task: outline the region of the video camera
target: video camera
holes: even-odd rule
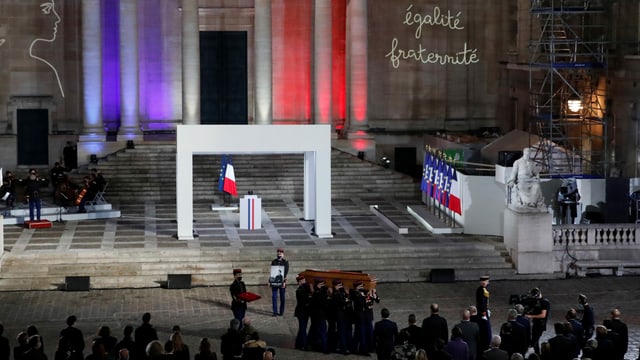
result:
[[[512,303],[517,303],[521,304],[524,308],[524,314],[538,314],[541,312],[540,295],[540,289],[534,288],[529,294],[525,294],[518,296],[514,296],[517,297],[509,301]]]

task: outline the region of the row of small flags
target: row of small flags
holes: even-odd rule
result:
[[[421,191],[425,192],[427,196],[432,198],[437,202],[441,204],[445,207],[458,214],[462,213],[460,194],[460,186],[457,177],[457,172],[455,168],[447,162],[445,158],[427,151],[424,159],[423,174],[421,184]]]
[[[237,190],[234,169],[231,156],[229,155],[222,155],[222,159],[218,182],[218,191],[227,193],[233,196],[237,196]]]

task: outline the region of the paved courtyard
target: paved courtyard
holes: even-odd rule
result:
[[[149,311],[152,315],[152,323],[156,328],[162,341],[166,340],[173,325],[180,325],[193,356],[197,351],[197,343],[202,336],[214,339],[214,349],[219,353],[219,337],[225,330],[232,315],[229,309],[228,287],[201,287],[181,290],[156,288],[145,289],[93,290],[86,292],[41,291],[0,293],[0,319],[5,325],[5,334],[15,347],[15,335],[31,324],[35,324],[43,336],[47,355],[52,359],[59,330],[64,328],[67,315],[75,314],[78,318],[77,326],[83,330],[88,342],[102,324],[109,326],[114,336],[121,337],[123,327],[128,324],[139,325],[142,313]],[[627,359],[637,359],[640,340],[640,314],[636,311],[640,293],[640,277],[619,277],[600,277],[558,280],[497,281],[490,284],[493,327],[497,328],[505,319],[510,294],[526,294],[533,286],[539,286],[552,305],[551,322],[562,320],[567,308],[577,306],[577,294],[582,292],[588,295],[596,312],[597,323],[601,323],[611,308],[616,307],[621,309],[624,321],[630,326],[630,344]],[[383,306],[390,309],[392,319],[404,328],[408,314],[415,313],[420,320],[428,315],[429,303],[436,302],[440,304],[442,314],[451,325],[459,321],[459,311],[473,302],[477,282],[459,282],[443,284],[423,283],[409,283],[378,284],[382,302],[376,306],[376,321]],[[265,285],[248,289],[264,297],[250,304],[248,314],[266,342],[277,349],[279,359],[338,359],[346,357],[335,354],[328,355],[302,352],[293,349],[297,324],[293,314],[295,302],[293,286],[287,293],[288,306],[284,317],[271,317],[270,291]],[[543,339],[552,335],[548,330]],[[353,354],[347,358],[359,358]]]

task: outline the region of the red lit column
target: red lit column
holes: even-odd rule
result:
[[[138,41],[137,0],[120,0],[119,16],[120,18],[119,30],[120,40],[120,81],[121,125],[119,131],[118,137],[124,139],[133,139],[141,137],[142,133],[140,128],[139,119],[139,98]]]
[[[183,124],[194,125],[200,124],[200,52],[199,35],[198,0],[182,0],[182,84],[183,88],[182,95]]]
[[[367,70],[367,51],[368,47],[367,38],[367,0],[349,0],[347,7],[347,91],[348,126],[350,134],[360,131],[366,130],[368,126],[367,101],[368,95]]]
[[[255,73],[256,89],[256,97],[255,124],[272,124],[273,105],[272,100],[272,41],[271,0],[255,0],[255,63],[256,69]]]
[[[317,124],[332,124],[332,17],[331,19],[332,12],[331,1],[323,0],[315,0],[314,7],[314,55],[313,59],[314,91],[313,97],[314,111],[314,122]]]

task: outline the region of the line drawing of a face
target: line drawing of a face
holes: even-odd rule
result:
[[[29,48],[29,54],[31,58],[35,59],[44,63],[52,69],[56,77],[58,84],[62,97],[65,97],[63,88],[57,69],[48,61],[36,55],[34,55],[33,50],[35,44],[39,42],[45,42],[52,43],[56,40],[57,36],[57,30],[58,24],[62,21],[55,9],[55,0],[51,0],[40,4],[40,10],[42,15],[49,16],[53,16],[53,30],[50,38],[35,38],[31,44]]]

